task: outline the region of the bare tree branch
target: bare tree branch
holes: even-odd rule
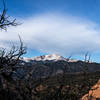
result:
[[[7,11],[5,3],[5,1],[3,0],[3,8],[4,6],[3,10],[0,15],[0,29],[8,30],[7,29],[7,27],[12,26],[17,26],[18,24],[17,22],[16,24],[16,19],[11,20],[9,15],[8,17],[7,15]]]
[[[5,49],[3,48],[0,49],[0,74],[4,74],[4,73],[9,75],[7,76],[12,76],[10,75],[14,72],[17,67],[16,66],[20,60],[20,57],[24,54],[26,53],[26,47],[24,46],[20,36],[19,35],[20,44],[19,48],[16,46],[14,44],[9,52]]]

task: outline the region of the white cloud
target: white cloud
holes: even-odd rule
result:
[[[74,53],[77,54],[85,52],[89,52],[98,51],[100,50],[100,31],[97,29],[99,26],[92,22],[87,20],[82,20],[81,18],[69,16],[70,15],[64,15],[64,16],[60,14],[42,14],[44,15],[40,15],[33,17],[27,18],[22,21],[23,23],[22,25],[15,27],[9,27],[7,32],[1,31],[0,34],[0,46],[9,44],[8,43],[8,41],[12,42],[16,42],[18,39],[18,34],[20,34],[25,43],[26,45],[27,43],[28,48],[39,50],[39,51],[47,53],[58,53],[62,55],[66,54],[70,54]]]

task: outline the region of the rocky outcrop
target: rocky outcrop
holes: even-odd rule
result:
[[[84,95],[82,98],[82,100],[100,100],[100,79],[97,83],[97,84],[94,85],[91,89],[88,94]]]

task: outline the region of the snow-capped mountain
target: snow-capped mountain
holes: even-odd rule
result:
[[[26,62],[35,61],[64,61],[73,62],[77,62],[79,60],[71,59],[68,60],[68,58],[66,58],[62,56],[61,56],[58,54],[52,54],[48,55],[45,55],[39,56],[32,58],[26,58],[26,57],[22,59]]]
[[[62,60],[66,61],[66,58],[63,57],[57,54],[53,54],[49,55],[45,55],[36,57],[31,60],[42,61],[47,61],[45,60],[54,61]]]

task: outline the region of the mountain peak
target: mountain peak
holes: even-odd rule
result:
[[[40,61],[52,60],[56,61],[61,60],[66,60],[66,59],[58,54],[49,54],[51,55],[46,55],[40,56],[33,58],[33,60]]]

